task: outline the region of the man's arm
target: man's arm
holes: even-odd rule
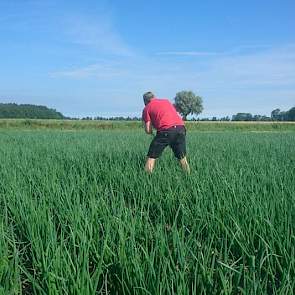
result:
[[[152,134],[152,128],[151,119],[149,114],[148,107],[146,106],[143,111],[142,118],[144,125],[145,132],[148,134]]]
[[[149,121],[145,123],[145,132],[148,134],[152,134],[152,128],[151,121]]]

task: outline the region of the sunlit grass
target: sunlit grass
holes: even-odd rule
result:
[[[138,131],[117,131],[104,131],[65,132],[57,131],[0,131],[0,294],[93,294],[97,293],[108,294],[293,294],[295,287],[295,238],[294,234],[295,200],[295,133],[242,133],[234,132],[206,133],[188,132],[189,159],[192,171],[190,176],[183,175],[172,155],[171,151],[167,150],[157,164],[154,175],[146,175],[143,170],[145,155],[151,138]]]
[[[52,119],[48,120],[36,119],[0,119],[0,130],[11,129],[27,130],[36,129],[48,130],[52,129],[67,130],[89,130],[93,129],[100,130],[129,130],[131,129],[138,130],[142,129],[142,122],[138,121],[114,121],[106,120],[108,121],[92,120],[56,120]],[[282,132],[295,131],[295,122],[282,122],[278,121],[260,122],[258,121],[254,122],[232,121],[189,121],[185,123],[188,130],[203,131],[260,131],[258,132],[265,131],[267,132],[272,131],[277,131]]]

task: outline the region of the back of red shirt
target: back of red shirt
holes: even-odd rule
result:
[[[184,125],[184,123],[180,116],[178,114],[171,102],[167,99],[162,99],[154,98],[146,105],[143,111],[143,114],[142,118],[145,123],[149,121],[151,121],[152,125],[159,131],[161,131],[169,128],[175,125]]]

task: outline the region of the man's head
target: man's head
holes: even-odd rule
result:
[[[149,91],[150,92],[146,92],[143,96],[144,104],[146,105],[155,97],[153,93]]]

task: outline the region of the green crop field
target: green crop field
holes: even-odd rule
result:
[[[183,174],[168,149],[157,164],[154,174],[146,175],[143,170],[145,155],[151,138],[138,129],[128,130],[99,130],[77,131],[43,130],[14,130],[2,128],[0,132],[0,294],[203,294],[295,294],[295,132],[198,132],[194,131],[188,132],[188,151],[192,172],[189,176]]]
[[[91,129],[100,130],[123,130],[135,129],[139,130],[142,129],[142,122],[138,121],[110,121],[88,120],[56,120],[52,119],[48,120],[36,119],[0,119],[0,130],[11,129],[27,130],[38,129],[49,130],[47,129],[70,130],[93,130]],[[242,121],[238,122],[226,121],[188,121],[186,124],[186,129],[194,131],[267,131],[278,131],[282,132],[291,131],[295,131],[295,122],[282,122],[278,121],[262,122],[248,122]]]

